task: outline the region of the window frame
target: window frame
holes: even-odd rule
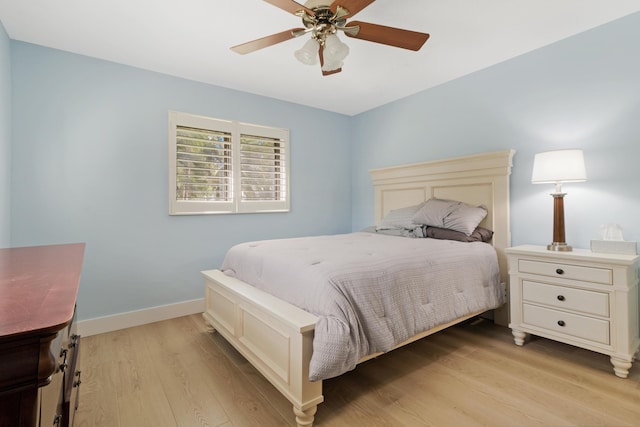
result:
[[[290,212],[290,170],[289,129],[270,127],[229,120],[225,120],[169,110],[168,128],[169,152],[169,215],[231,214],[238,213],[255,213]],[[232,167],[230,181],[232,189],[230,201],[177,200],[177,135],[178,127],[187,127],[212,131],[227,132],[231,134]],[[242,183],[240,157],[241,149],[241,135],[252,135],[280,139],[284,153],[284,163],[281,167],[285,182],[282,186],[283,200],[242,200],[241,183]]]

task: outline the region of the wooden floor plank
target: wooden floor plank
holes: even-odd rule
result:
[[[161,381],[174,415],[177,426],[183,427],[207,425],[217,426],[229,421],[224,409],[203,378],[202,365],[198,356],[199,348],[192,337],[197,336],[194,329],[190,327],[189,318],[182,318],[172,322],[163,322],[157,325],[157,333],[145,335],[145,339],[153,358],[153,362],[162,366],[165,374],[160,376]]]
[[[250,367],[250,375],[259,375],[256,370],[218,334],[210,334],[204,326],[204,322],[201,316],[195,314],[190,320],[196,322],[202,327],[197,329],[200,345],[204,350],[198,370],[211,391],[221,403],[232,424],[238,426],[251,426],[255,425],[281,427],[288,424],[280,413],[274,410],[274,401],[280,404],[287,402],[271,385],[268,389],[269,397],[265,396],[256,389],[241,367],[246,366]],[[294,420],[292,408],[288,419]]]
[[[437,425],[447,425],[447,420],[455,420],[455,425],[507,425],[515,418],[523,418],[523,410],[514,404],[509,405],[508,396],[500,390],[484,383],[486,375],[482,372],[458,373],[459,368],[468,365],[467,359],[472,357],[472,352],[430,344],[417,349],[413,346],[406,349],[401,355],[404,367],[393,375],[400,378],[399,382],[408,396],[418,395],[423,402],[422,416],[427,417],[424,424],[437,413]],[[426,367],[419,367],[425,353],[429,355]],[[396,355],[392,353],[386,356],[391,366]],[[559,424],[557,420],[547,416],[546,421]],[[530,425],[541,425],[546,424],[540,420]],[[382,369],[390,371],[389,367],[383,365]],[[375,369],[377,365],[372,365],[369,369]],[[501,407],[500,411],[495,411],[495,407]],[[373,372],[378,377],[383,375]],[[420,389],[420,394],[414,391]],[[464,401],[464,406],[458,403]]]
[[[88,355],[81,354],[85,362],[82,367],[81,386],[81,393],[79,396],[79,407],[74,423],[74,427],[92,427],[96,426],[107,427],[120,427],[117,409],[117,390],[115,378],[117,373],[113,363],[93,363]]]
[[[325,402],[319,406],[315,425],[319,427],[472,426],[518,427],[539,426],[640,426],[640,367],[634,365],[627,380],[616,377],[606,356],[536,337],[522,347],[515,346],[509,329],[481,320],[456,326],[360,365],[354,370],[339,377],[324,381]],[[219,335],[208,333],[201,316],[194,315],[104,334],[82,338],[80,405],[75,421],[75,427],[200,427],[295,426],[291,404]]]
[[[471,362],[488,366],[488,362],[497,361],[504,372],[507,366],[512,367],[509,371],[513,377],[518,377],[518,371],[522,381],[526,381],[526,385],[536,393],[540,400],[548,400],[549,411],[557,410],[560,416],[567,417],[566,406],[576,406],[571,418],[580,425],[622,425],[637,422],[640,394],[628,387],[635,382],[615,377],[607,357],[602,358],[598,354],[563,344],[563,352],[559,353],[557,351],[537,353],[535,348],[511,346],[505,344],[498,347],[479,351]],[[478,346],[485,342],[480,334],[474,334],[461,330],[452,330],[450,334],[438,338],[456,340],[464,339],[475,342]],[[589,355],[594,364],[582,364],[574,355],[579,349],[584,357]],[[544,347],[549,348],[557,347],[558,343],[548,341]],[[610,410],[612,400],[617,402],[615,411]],[[577,403],[571,396],[576,395],[582,396]]]
[[[120,387],[118,374],[112,352],[108,350],[113,344],[120,331],[110,333],[81,338],[80,352],[81,386],[79,398],[79,406],[74,423],[74,427],[92,427],[96,426],[107,427],[120,427],[117,398],[117,394]]]

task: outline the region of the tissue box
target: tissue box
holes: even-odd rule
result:
[[[636,255],[637,253],[637,243],[628,241],[602,240],[591,240],[591,251],[597,253],[627,254]]]

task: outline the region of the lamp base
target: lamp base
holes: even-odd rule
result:
[[[572,247],[563,242],[564,243],[554,242],[548,245],[547,246],[547,250],[553,251],[564,252],[568,252],[572,251]]]

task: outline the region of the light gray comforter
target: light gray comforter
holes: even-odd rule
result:
[[[315,330],[309,380],[314,381],[334,377],[354,368],[362,357],[379,352],[383,352],[419,333],[469,314],[498,307],[505,302],[500,285],[497,256],[493,247],[485,243],[467,243],[430,239],[414,239],[361,232],[347,234],[261,241],[238,244],[228,252],[221,268],[224,273],[266,291],[319,317]]]

